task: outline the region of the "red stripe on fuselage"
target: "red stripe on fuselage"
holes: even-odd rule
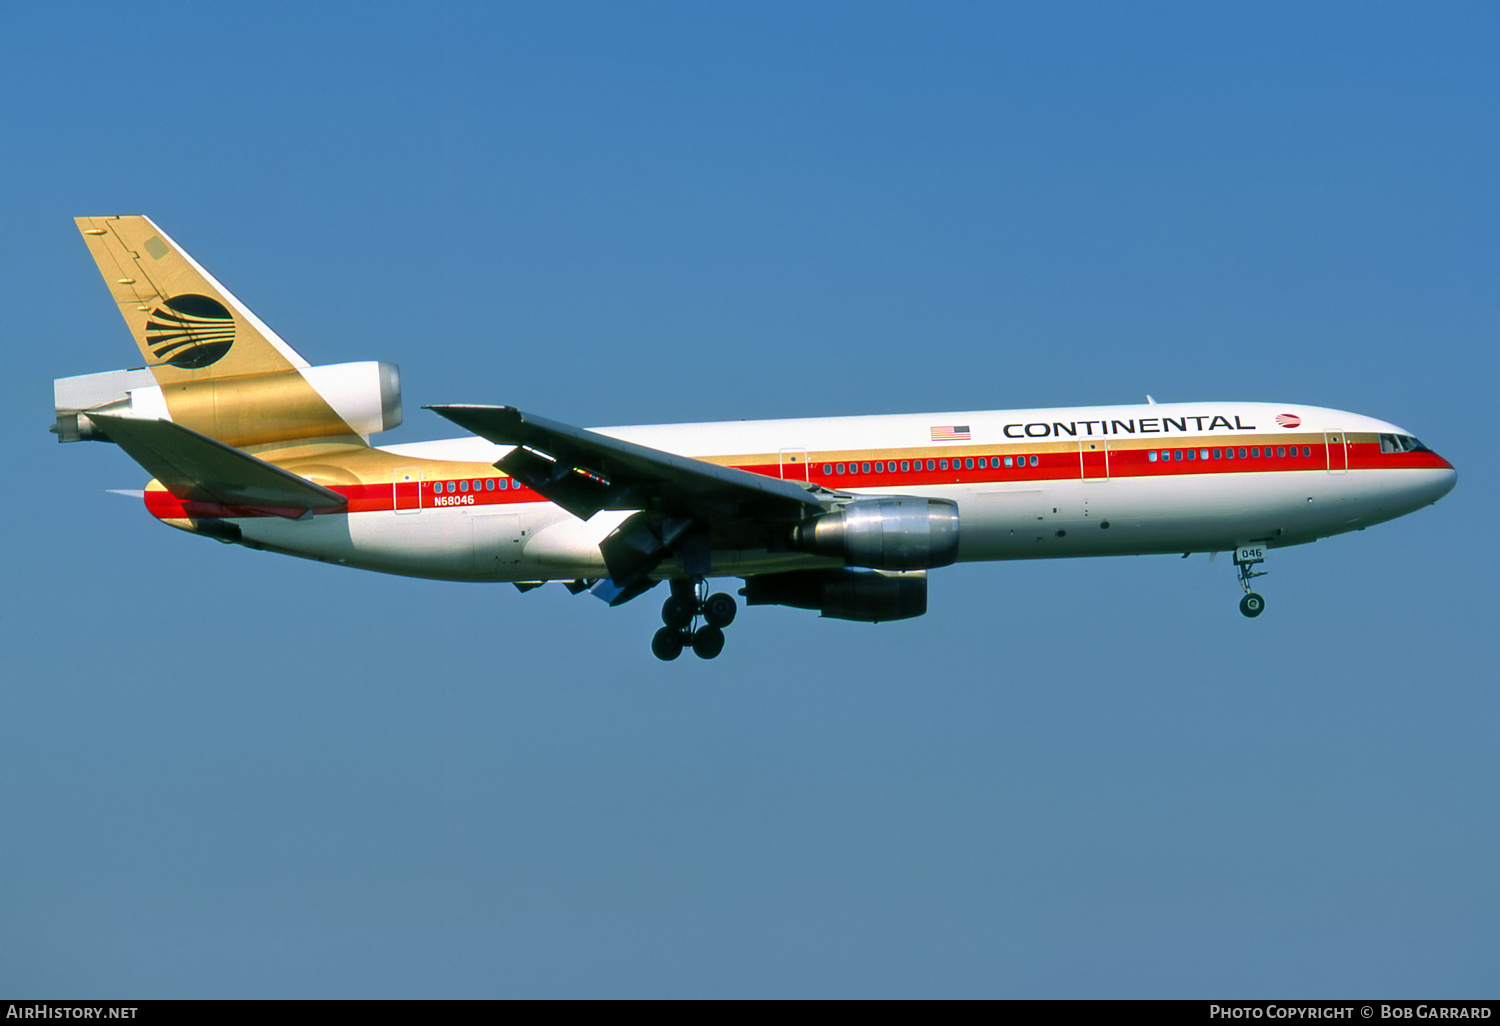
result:
[[[1220,474],[1327,472],[1334,470],[1453,469],[1450,463],[1434,452],[1383,453],[1378,442],[1348,443],[1344,461],[1340,461],[1339,446],[1330,447],[1319,437],[1319,441],[1278,446],[1224,445],[1221,438],[1215,446],[1177,444],[1169,447],[1030,452],[1021,447],[982,454],[986,467],[977,467],[981,454],[941,458],[925,448],[920,459],[907,457],[912,469],[900,470],[901,459],[862,460],[817,460],[804,464],[813,482],[836,490],[910,487],[959,484],[1059,482],[1086,479],[1201,476]],[[524,487],[500,488],[500,481],[516,486],[519,482],[480,474],[470,478],[420,482],[420,509],[497,506],[545,501],[540,495]],[[150,489],[144,497],[148,510],[161,520],[295,515],[295,511],[249,510],[175,498],[164,490]],[[392,483],[327,486],[348,498],[347,512],[389,512],[396,509],[396,487]],[[737,469],[778,478],[784,469],[780,463],[739,465]],[[409,482],[402,494],[401,511],[414,512]],[[845,465],[845,474],[822,474],[823,466]],[[950,469],[926,470],[927,462],[948,461]],[[1024,466],[1003,467],[1005,457],[1025,462]],[[891,469],[880,474],[872,470],[877,462]],[[1277,450],[1295,450],[1297,455],[1274,456]],[[455,490],[462,479],[469,483],[468,491]],[[974,467],[961,466],[966,459],[976,462]],[[1001,467],[987,465],[999,456]],[[1030,457],[1037,456],[1037,466],[1030,466]],[[1260,457],[1247,455],[1258,448]],[[494,468],[483,463],[485,473]],[[455,491],[446,491],[451,480]],[[484,486],[494,480],[493,490]]]

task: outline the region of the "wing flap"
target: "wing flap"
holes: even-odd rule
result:
[[[347,497],[295,474],[170,421],[90,413],[90,419],[177,498],[293,517],[311,511],[335,511],[347,508]]]

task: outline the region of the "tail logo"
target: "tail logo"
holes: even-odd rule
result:
[[[146,327],[146,341],[153,355],[167,364],[184,369],[197,369],[209,366],[222,358],[232,347],[234,336],[234,322],[230,311],[214,298],[196,294],[185,294],[167,299],[153,311]]]

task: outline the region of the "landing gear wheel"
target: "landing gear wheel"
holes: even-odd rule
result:
[[[733,621],[737,612],[737,605],[733,597],[726,593],[721,592],[709,596],[703,604],[702,611],[705,620],[710,626],[721,629],[730,625]]]
[[[1261,614],[1265,606],[1265,601],[1262,596],[1251,591],[1243,597],[1240,603],[1240,610],[1244,616],[1252,618]]]
[[[684,639],[681,631],[670,627],[663,627],[657,631],[652,640],[651,646],[653,654],[659,659],[665,661],[674,660],[680,656],[684,648]]]
[[[696,604],[689,598],[674,593],[665,602],[662,608],[661,615],[663,623],[669,628],[680,630],[686,628],[691,624],[696,612]]]
[[[724,646],[725,640],[723,632],[717,627],[709,625],[701,628],[692,635],[692,647],[695,654],[703,659],[712,659],[719,655]]]

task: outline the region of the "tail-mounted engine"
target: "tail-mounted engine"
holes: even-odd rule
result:
[[[850,566],[892,570],[915,570],[946,566],[956,561],[959,538],[959,516],[957,504],[949,500],[899,496],[890,496],[856,501],[801,523],[792,530],[792,546],[797,550],[840,559]]]
[[[61,441],[108,440],[87,417],[90,411],[121,416],[169,420],[234,447],[359,433],[362,437],[395,427],[403,420],[398,371],[393,363],[360,362],[206,379],[159,386],[149,370],[114,371],[57,380],[54,384],[57,423],[53,429]]]

